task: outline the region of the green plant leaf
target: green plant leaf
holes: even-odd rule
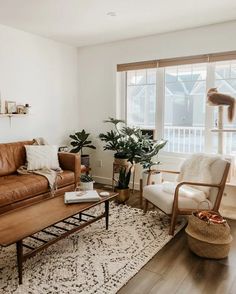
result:
[[[70,135],[69,137],[74,140],[77,141],[78,140],[77,136],[73,135]]]
[[[96,147],[90,143],[92,143],[92,141],[91,140],[87,140],[90,134],[85,132],[84,128],[81,132],[77,132],[73,135],[68,136],[73,140],[75,140],[70,143],[73,147],[77,147],[71,150],[73,153],[81,151],[81,155],[82,154],[82,150],[83,148],[87,148],[96,149]]]
[[[123,120],[117,119],[110,117],[109,116],[108,120],[104,120],[105,123],[111,123],[115,125],[119,124],[120,123],[125,123],[125,121]]]

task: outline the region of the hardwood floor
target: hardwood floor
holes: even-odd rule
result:
[[[182,294],[216,294],[236,294],[236,221],[229,220],[234,240],[233,239],[231,250],[228,258],[220,260],[213,260],[200,258],[189,251],[186,236],[184,230],[179,233],[146,264],[117,294],[167,294],[171,293]],[[140,209],[139,200],[139,192],[136,191],[131,197],[127,204]]]

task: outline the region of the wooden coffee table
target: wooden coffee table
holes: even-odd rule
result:
[[[118,194],[110,191],[109,196],[102,197],[101,201],[87,203],[71,204],[64,204],[64,196],[60,196],[50,199],[22,208],[14,210],[0,216],[0,245],[5,247],[16,243],[17,257],[19,284],[22,284],[23,262],[37,253],[58,241],[104,217],[105,217],[106,230],[108,229],[109,211],[109,201]],[[95,216],[85,213],[85,211],[103,203],[106,205],[103,213],[97,216]],[[43,244],[36,248],[24,243],[24,239],[30,238],[38,241]],[[39,232],[43,232],[46,235],[53,238],[49,241],[33,235]],[[63,233],[56,233],[49,230],[50,226],[59,230]],[[24,247],[31,251],[24,253]],[[72,218],[76,223],[69,221],[68,218]],[[63,227],[58,224],[59,223],[63,223]],[[71,227],[67,229],[65,225],[70,226]],[[100,193],[101,189],[96,191]],[[80,216],[74,216],[78,214]]]

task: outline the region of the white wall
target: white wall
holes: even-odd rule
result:
[[[170,33],[101,45],[82,48],[78,49],[79,63],[79,90],[80,104],[79,111],[80,123],[80,128],[85,128],[93,134],[95,142],[98,147],[97,151],[93,153],[92,167],[93,173],[99,181],[107,182],[111,178],[112,162],[112,153],[104,152],[97,136],[100,132],[104,131],[109,127],[101,122],[109,116],[115,116],[116,112],[116,65],[121,63],[184,56],[207,53],[236,50],[236,40],[235,36],[236,28],[236,21],[222,24]],[[170,167],[179,165],[180,160],[176,159],[165,159],[162,160]],[[97,167],[97,160],[102,160],[102,168]],[[138,184],[139,174],[135,179]]]
[[[20,118],[12,118],[12,123],[11,127],[8,118],[0,118],[0,142],[8,142],[20,140],[30,139],[41,136],[46,138],[50,143],[57,144],[61,144],[67,142],[69,133],[77,129],[78,123],[78,58],[77,49],[66,45],[62,44],[28,33],[0,25],[0,87],[1,95],[4,100],[16,101],[18,105],[28,103],[32,106],[31,113],[28,117]]]

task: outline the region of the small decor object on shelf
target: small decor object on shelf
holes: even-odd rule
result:
[[[88,190],[93,190],[93,187],[94,181],[92,177],[92,176],[84,174],[83,173],[80,177],[80,189],[85,191]]]
[[[87,166],[85,167],[89,167],[90,166],[89,159],[89,155],[87,155],[83,154],[83,148],[97,149],[96,148],[95,146],[91,144],[93,142],[90,140],[88,140],[90,133],[86,133],[84,129],[80,132],[77,132],[73,135],[68,136],[73,140],[70,144],[74,147],[70,152],[72,153],[76,153],[80,152],[81,154],[81,164]]]
[[[29,110],[31,106],[27,103],[26,103],[24,107],[24,112],[25,114],[29,114]]]
[[[25,106],[23,105],[17,105],[17,114],[24,114],[25,112]]]
[[[8,114],[12,114],[17,113],[16,102],[12,101],[6,101],[6,113]]]

